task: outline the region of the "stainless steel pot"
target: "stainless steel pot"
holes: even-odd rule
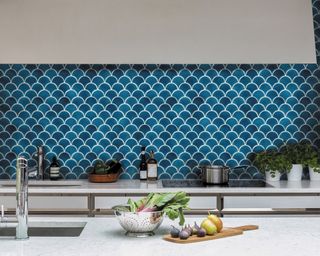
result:
[[[224,184],[228,183],[229,179],[229,176],[230,168],[226,166],[212,165],[213,166],[207,165],[205,166],[200,166],[200,167],[202,171],[202,179],[204,183],[211,184]]]

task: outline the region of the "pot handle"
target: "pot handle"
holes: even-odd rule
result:
[[[232,169],[245,168],[249,167],[247,166],[249,165],[243,165],[241,166],[242,165],[234,167]]]

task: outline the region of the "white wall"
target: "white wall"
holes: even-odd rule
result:
[[[0,63],[134,63],[298,63],[316,63],[312,9],[311,0],[115,0],[0,0]]]

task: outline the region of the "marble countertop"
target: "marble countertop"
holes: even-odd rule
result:
[[[306,180],[295,182],[282,181],[269,183],[273,187],[259,187],[255,188],[249,187],[224,187],[212,186],[197,188],[193,187],[177,188],[163,188],[161,181],[153,182],[140,182],[140,180],[120,180],[114,183],[91,183],[86,180],[65,180],[63,181],[30,181],[29,192],[31,194],[82,194],[124,194],[145,194],[151,192],[170,192],[182,190],[191,194],[217,194],[221,193],[226,195],[231,194],[288,194],[293,193],[304,194],[313,194],[320,193],[320,181],[314,182]],[[5,181],[1,180],[0,183],[0,195],[6,195],[15,194],[15,180]]]
[[[30,218],[30,222],[37,221],[51,221],[55,222],[72,221],[86,221],[87,223],[85,228],[79,237],[65,237],[61,238],[49,237],[30,237],[30,239],[25,241],[18,241],[11,238],[0,238],[0,256],[52,256],[56,255],[63,256],[96,256],[100,255],[131,256],[141,256],[148,255],[157,256],[170,255],[179,256],[198,255],[205,256],[209,255],[240,256],[273,256],[277,255],[286,256],[307,256],[319,254],[320,228],[320,217],[306,217],[246,218],[231,218],[225,217],[223,220],[225,226],[232,227],[248,224],[259,225],[259,230],[245,232],[243,235],[198,243],[184,245],[167,242],[162,239],[162,235],[168,231],[172,222],[166,218],[164,222],[157,232],[155,236],[147,238],[136,238],[126,237],[122,229],[114,217],[107,218]],[[196,219],[199,223],[201,219],[195,218],[187,218],[187,223],[193,223]]]

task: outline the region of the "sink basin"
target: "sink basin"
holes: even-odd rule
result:
[[[44,180],[46,181],[38,180],[40,181],[34,180],[29,180],[28,186],[31,187],[61,187],[76,186],[80,186],[82,185],[82,181],[76,180],[68,180],[56,181]],[[1,181],[0,186],[5,187],[14,187],[16,186],[16,182],[15,180],[11,180],[9,181],[2,182]]]
[[[31,237],[79,237],[82,232],[86,224],[86,222],[33,222],[29,223],[28,235]],[[0,237],[14,237],[16,233],[14,228],[1,228],[0,231]]]

